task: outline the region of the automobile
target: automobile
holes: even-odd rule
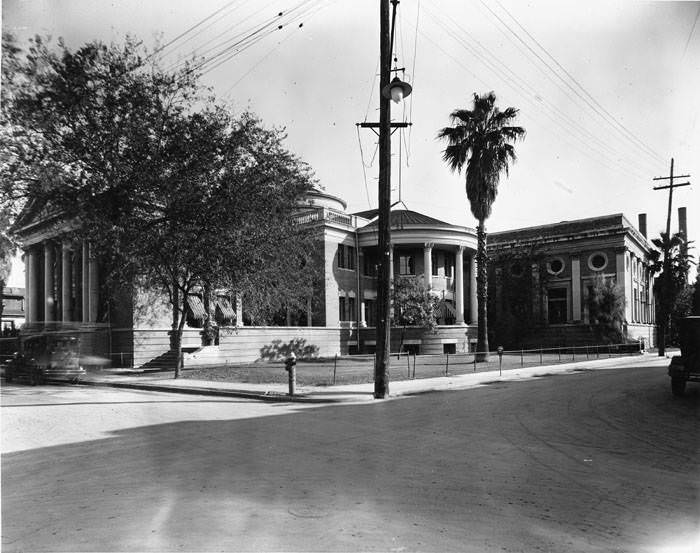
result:
[[[673,395],[678,396],[684,395],[687,382],[700,382],[700,316],[689,316],[680,320],[680,341],[681,355],[672,357],[668,370],[668,374],[671,378],[671,387]]]
[[[62,334],[42,334],[27,337],[21,340],[19,349],[5,366],[5,380],[9,382],[20,379],[27,379],[31,385],[41,384],[49,380],[63,380],[77,383],[85,373],[85,369],[79,365],[79,339],[74,336]]]

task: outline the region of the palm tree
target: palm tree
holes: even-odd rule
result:
[[[497,192],[500,176],[503,171],[508,174],[509,164],[516,159],[513,143],[518,139],[524,137],[525,128],[510,125],[517,115],[518,109],[510,107],[502,111],[495,105],[496,97],[493,92],[480,96],[475,93],[473,100],[473,110],[457,109],[451,113],[450,118],[454,126],[441,129],[438,134],[438,138],[447,140],[448,145],[443,154],[443,158],[453,172],[460,173],[466,163],[466,191],[472,213],[478,221],[477,280],[478,313],[477,360],[483,361],[488,359],[487,314],[487,265],[485,220],[490,216]]]

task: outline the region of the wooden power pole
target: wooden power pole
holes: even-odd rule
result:
[[[690,185],[691,182],[675,183],[673,178],[686,178],[691,175],[674,175],[674,159],[671,157],[670,172],[668,177],[657,177],[653,179],[655,181],[666,180],[670,181],[668,185],[654,187],[654,190],[669,189],[668,206],[666,228],[666,238],[664,243],[663,276],[660,303],[662,312],[658,326],[658,356],[665,356],[666,336],[669,326],[671,306],[671,273],[670,252],[669,247],[671,236],[671,224],[673,192],[674,188]]]

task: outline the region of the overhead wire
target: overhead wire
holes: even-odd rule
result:
[[[596,104],[583,95],[565,79],[545,60],[506,22],[487,5],[483,0],[478,0],[501,24],[506,29],[543,65],[565,86],[597,115],[619,133],[638,147],[645,151],[647,155],[658,156],[658,154],[624,128],[618,121],[617,125],[610,122],[610,116],[606,116],[596,105]]]
[[[597,157],[590,158],[604,165],[612,170],[623,171],[623,169],[614,164],[614,161],[599,151],[593,150],[587,141],[578,141],[572,142],[569,136],[560,134],[555,131],[555,133],[577,150],[590,157],[586,151],[581,149],[581,144],[590,149]],[[486,87],[491,87],[483,79],[475,74],[471,67],[465,66],[461,60],[456,58],[449,52],[444,49],[422,30],[420,30],[421,35],[434,44],[455,62],[473,75],[478,80],[483,83]],[[570,134],[571,129],[563,126],[561,122],[549,114],[540,106],[536,104],[526,95],[523,98],[538,111],[540,111],[556,125]],[[505,84],[518,93],[523,92],[508,79],[501,77]],[[438,24],[443,34],[454,37],[454,33],[443,25]],[[637,171],[639,178],[646,176]],[[426,7],[425,12],[432,17],[432,15]],[[635,168],[631,166],[629,171],[635,171]],[[472,53],[478,59],[481,58],[473,52]],[[605,157],[601,159],[601,154]],[[491,69],[494,70],[492,65]]]
[[[640,147],[644,149],[650,155],[655,156],[659,161],[664,161],[658,154],[658,153],[642,141],[635,135],[603,106],[566,68],[562,66],[558,60],[538,41],[529,33],[511,13],[503,5],[499,0],[494,0],[501,8],[518,26],[555,64],[598,108],[625,134]],[[700,14],[699,8],[698,14]]]
[[[455,22],[450,22],[459,30],[459,34],[451,29],[426,7],[426,12],[431,17],[444,33],[451,37],[500,78],[508,86],[519,93],[526,92],[525,99],[531,103],[530,95],[536,98],[543,104],[548,103],[537,90],[512,70],[491,51],[486,49],[478,40],[472,37],[468,31]],[[570,123],[565,130],[577,134],[585,139],[583,143],[597,155],[602,155],[612,162],[616,161],[610,154],[620,155],[622,152],[610,152],[610,147],[589,131],[579,125],[565,113],[553,104],[548,106],[548,110],[544,110],[545,105],[532,104],[557,126],[563,127],[562,121]],[[639,171],[636,162],[629,161],[630,171],[636,171],[640,177],[644,176]],[[483,55],[473,46],[465,41],[465,37],[469,38],[481,48]],[[591,141],[599,147],[593,150]],[[559,119],[555,118],[550,111],[556,113]]]

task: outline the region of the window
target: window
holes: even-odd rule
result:
[[[341,321],[345,321],[346,319],[346,298],[344,297],[339,297],[339,320]]]
[[[548,306],[548,320],[549,324],[562,324],[567,322],[568,318],[568,310],[567,306],[568,300],[568,292],[566,288],[552,288],[548,290],[547,308]]]
[[[564,261],[560,258],[554,258],[547,262],[547,270],[550,274],[554,275],[558,275],[563,272],[565,266]]]
[[[602,252],[597,252],[590,255],[588,259],[588,265],[591,270],[596,271],[601,271],[606,267],[608,263],[608,259],[606,254]]]
[[[363,259],[363,274],[366,276],[376,277],[378,275],[378,271],[379,261],[376,255],[372,254],[366,253]]]
[[[365,315],[367,326],[372,327],[376,327],[376,319],[377,311],[376,300],[365,300]]]
[[[456,354],[456,343],[444,343],[443,346],[443,354]]]
[[[339,244],[337,258],[338,256],[338,267],[343,269],[354,270],[355,268],[355,253],[356,251],[354,247],[342,244]]]
[[[438,276],[438,258],[437,253],[433,251],[432,253],[431,251],[431,272],[432,276]]]
[[[399,255],[399,275],[415,275],[415,268],[414,259],[413,255]]]
[[[354,297],[350,297],[348,298],[347,299],[347,305],[348,311],[346,316],[346,320],[350,321],[354,321],[355,319],[356,310],[355,305],[355,299]]]
[[[446,252],[445,255],[445,277],[449,278],[453,278],[454,276],[455,258],[454,254]]]

